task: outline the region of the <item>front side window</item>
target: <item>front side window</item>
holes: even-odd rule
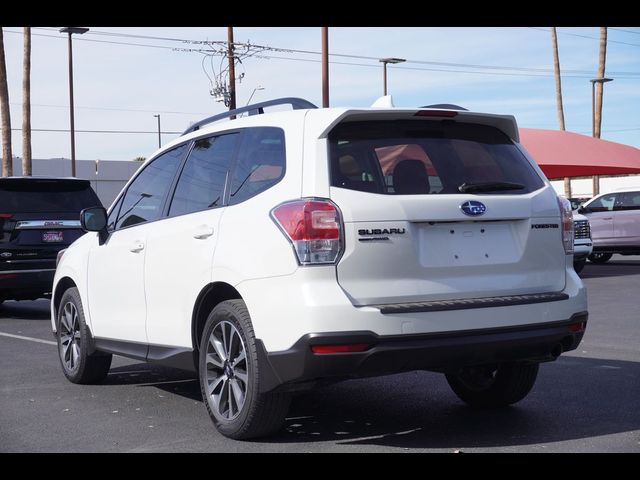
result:
[[[116,225],[116,221],[118,217],[118,214],[124,198],[122,195],[117,202],[113,207],[109,213],[107,219],[107,231],[113,231]]]
[[[588,205],[589,209],[594,212],[601,212],[612,211],[616,203],[617,195],[615,194],[609,194],[601,197],[595,200]]]
[[[337,126],[329,135],[331,163],[331,186],[374,193],[398,195],[480,193],[503,194],[525,194],[545,186],[543,181],[509,137],[497,128],[485,125],[417,120],[347,122]]]
[[[129,186],[123,200],[116,224],[116,229],[122,228],[145,222],[156,220],[161,217],[166,196],[186,148],[186,144],[178,147],[161,155],[148,164]]]
[[[176,216],[221,206],[223,204],[224,188],[228,172],[237,145],[239,134],[228,134],[215,137],[210,137],[196,140],[179,178],[169,212],[169,216]]]
[[[238,204],[264,191],[274,185],[283,177],[285,168],[285,154],[284,133],[282,129],[273,127],[264,127],[260,128],[249,128],[245,130],[244,135],[231,181],[229,200],[230,205]]]

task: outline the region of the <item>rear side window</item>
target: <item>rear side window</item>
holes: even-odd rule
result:
[[[622,198],[619,202],[619,205],[616,205],[616,210],[640,210],[640,191],[636,192],[627,192],[622,194]]]
[[[100,201],[91,187],[89,182],[65,180],[26,179],[28,180],[12,180],[0,182],[0,212],[5,213],[67,212],[79,212],[83,209],[94,206],[102,206]]]
[[[229,134],[215,137],[210,137],[196,140],[179,178],[169,212],[170,216],[180,215],[208,209],[223,205],[224,188],[227,175],[235,151],[239,136],[238,134]]]
[[[285,154],[284,133],[282,129],[273,127],[245,129],[242,143],[231,181],[229,200],[230,205],[238,204],[264,191],[274,185],[284,176],[285,164]]]
[[[377,121],[344,123],[336,127],[329,135],[332,186],[361,191],[384,194],[459,194],[461,185],[475,186],[502,185],[494,188],[482,188],[472,193],[513,194],[523,194],[539,189],[545,184],[508,136],[494,127],[445,121],[410,120],[387,122]]]
[[[182,145],[161,155],[148,164],[129,186],[122,202],[115,229],[131,226],[140,223],[156,220],[161,217],[166,196],[186,148],[186,145]]]

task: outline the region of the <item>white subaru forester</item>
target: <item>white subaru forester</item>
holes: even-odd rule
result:
[[[82,211],[81,222],[87,233],[60,255],[55,276],[51,312],[63,373],[74,383],[100,382],[108,374],[112,353],[198,372],[205,406],[220,433],[242,440],[274,433],[284,424],[291,393],[333,380],[417,370],[442,372],[457,395],[471,406],[505,406],[523,399],[534,385],[539,363],[556,359],[563,351],[574,350],[582,339],[588,317],[585,288],[573,268],[573,225],[569,201],[559,199],[543,173],[519,143],[517,124],[512,116],[474,113],[445,106],[410,108],[317,108],[302,99],[288,98],[256,104],[200,121],[144,163],[107,212],[98,207]],[[264,113],[264,108],[287,103],[294,110]]]

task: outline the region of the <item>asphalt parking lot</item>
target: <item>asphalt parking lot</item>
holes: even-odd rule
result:
[[[61,372],[48,318],[48,301],[6,302],[0,309],[0,452],[10,452],[362,452],[640,452],[640,257],[615,257],[605,265],[587,264],[582,276],[588,288],[590,318],[586,334],[580,348],[542,366],[537,383],[529,396],[517,405],[500,411],[476,411],[464,406],[450,390],[442,374],[422,372],[344,382],[295,397],[283,432],[265,441],[241,442],[225,439],[215,431],[202,404],[197,381],[185,373],[116,357],[107,381],[101,385],[81,386],[69,383]]]

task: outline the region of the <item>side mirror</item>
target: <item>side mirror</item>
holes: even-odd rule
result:
[[[577,209],[577,212],[580,214],[589,213],[590,211],[591,210],[585,207],[581,206]]]
[[[101,246],[104,243],[108,234],[106,227],[107,225],[107,211],[102,207],[92,207],[81,210],[80,216],[81,228],[87,232],[99,232],[99,242]]]

